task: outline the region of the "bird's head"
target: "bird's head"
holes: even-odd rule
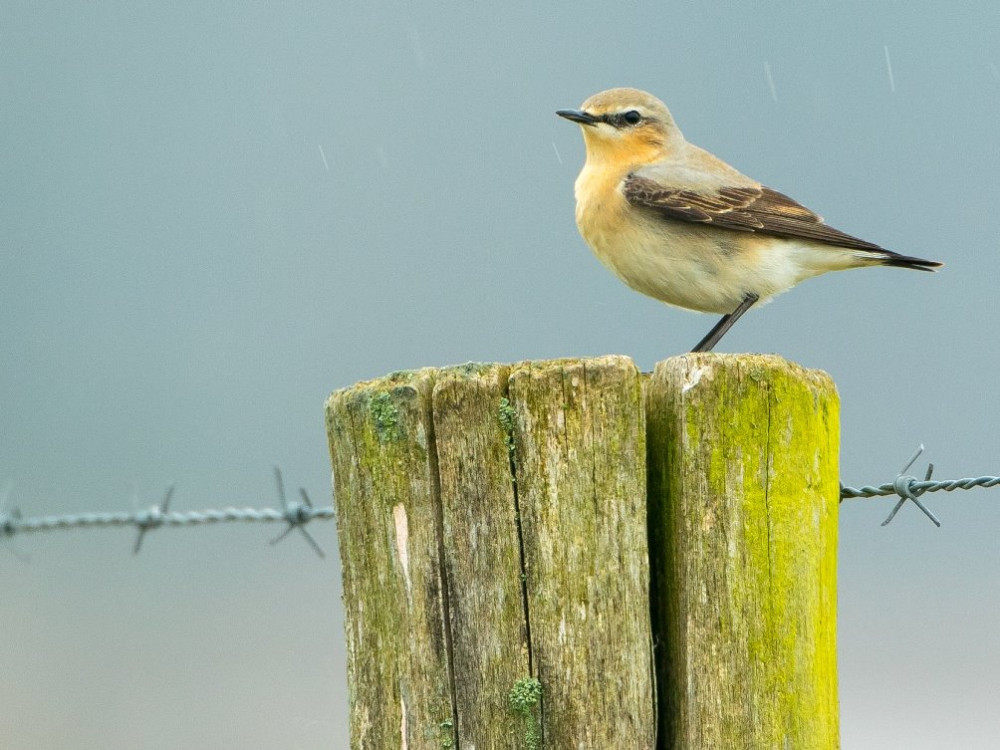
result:
[[[617,88],[603,91],[588,98],[578,110],[558,110],[557,115],[580,124],[584,137],[588,160],[632,161],[643,163],[665,157],[685,141],[666,106],[657,98],[643,91],[630,88]]]

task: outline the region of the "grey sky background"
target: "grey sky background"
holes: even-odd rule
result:
[[[499,4],[120,2],[43,4],[8,0],[0,10],[0,487],[27,516],[154,504],[175,481],[174,509],[275,504],[271,465],[281,464],[289,485],[328,503],[331,483],[321,407],[329,391],[394,370],[429,365],[623,353],[645,368],[696,343],[715,318],[666,308],[627,289],[593,259],[574,226],[572,184],[584,158],[579,129],[553,114],[608,86],[635,85],[664,98],[687,138],[822,214],[836,227],[902,252],[946,262],[938,275],[883,269],[842,273],[810,281],[742,319],[719,349],[774,353],[832,373],[842,397],[842,478],[848,484],[889,482],[921,441],[940,478],[1000,473],[996,208],[1000,167],[1000,6],[993,0],[960,3],[828,2],[723,4]],[[316,522],[310,528],[328,553],[323,562],[296,536],[270,548],[277,526],[228,526],[151,532],[136,559],[125,530],[89,530],[17,537],[12,545],[30,564],[0,548],[0,735],[6,748],[345,748],[347,703],[339,563],[333,523]],[[889,501],[852,501],[841,506],[839,638],[842,737],[844,748],[996,748],[1000,742],[1000,488],[928,499],[945,524],[937,530],[911,506],[883,529]]]

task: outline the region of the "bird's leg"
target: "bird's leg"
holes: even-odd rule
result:
[[[747,293],[738,307],[731,313],[724,315],[702,340],[692,349],[692,353],[701,352],[710,352],[725,334],[750,307],[759,300],[759,295],[752,293]]]

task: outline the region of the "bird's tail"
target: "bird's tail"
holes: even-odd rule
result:
[[[902,255],[889,251],[883,251],[879,260],[882,265],[898,267],[931,272],[935,271],[944,264],[915,257]]]

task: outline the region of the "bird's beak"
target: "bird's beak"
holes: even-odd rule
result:
[[[559,116],[571,121],[576,122],[582,125],[593,126],[601,121],[592,115],[582,110],[559,110],[555,113]]]

